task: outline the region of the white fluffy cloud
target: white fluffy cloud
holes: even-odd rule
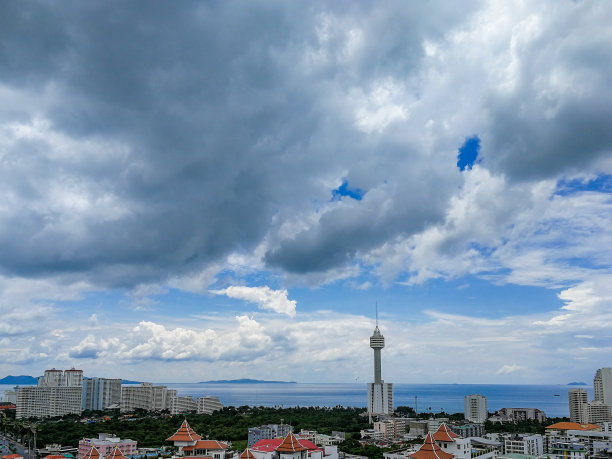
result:
[[[268,310],[276,312],[280,314],[285,314],[291,317],[295,317],[296,313],[296,300],[288,300],[288,293],[286,289],[280,290],[273,290],[266,286],[258,287],[236,286],[231,286],[221,290],[212,290],[209,292],[219,295],[225,295],[231,298],[239,299],[251,302],[257,304],[260,309]]]

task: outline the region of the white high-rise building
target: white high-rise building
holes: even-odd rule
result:
[[[206,396],[197,398],[197,414],[211,414],[215,411],[223,409],[223,406],[218,397],[212,396]]]
[[[594,401],[601,402],[606,405],[612,405],[612,368],[608,367],[603,367],[605,368],[598,369],[595,375],[593,383],[594,395]]]
[[[374,351],[374,382],[368,384],[368,412],[370,415],[393,414],[393,388],[391,383],[386,383],[382,380],[381,373],[381,350],[385,344],[384,337],[381,333],[377,324],[373,334],[370,338],[370,346]]]
[[[474,394],[464,396],[464,418],[470,422],[479,423],[484,423],[488,416],[487,403],[485,395]]]
[[[122,379],[92,378],[87,378],[83,380],[82,410],[104,410],[112,406],[119,406],[121,402],[121,395]]]
[[[121,412],[130,412],[136,409],[141,409],[149,411],[154,411],[171,410],[176,404],[177,391],[174,389],[169,389],[165,386],[155,386],[151,383],[145,382],[138,386],[127,385],[122,386],[121,403]]]
[[[44,376],[40,377],[36,387],[17,387],[17,407],[16,418],[22,418],[36,417],[40,418],[62,416],[68,414],[77,414],[81,412],[83,371],[73,369],[64,371],[53,369],[45,371]]]
[[[588,401],[586,389],[576,388],[569,390],[568,394],[569,404],[570,422],[576,422],[582,424],[588,423]]]

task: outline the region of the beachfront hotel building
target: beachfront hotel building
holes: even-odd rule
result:
[[[206,396],[197,398],[197,414],[211,414],[215,411],[222,410],[223,406],[218,397],[212,396]]]
[[[608,367],[605,367],[597,370],[593,381],[594,397],[594,402],[600,402],[606,405],[612,405],[612,368]]]
[[[464,396],[464,418],[470,422],[479,423],[484,423],[488,416],[487,403],[485,395],[474,394]]]
[[[96,377],[92,378],[84,378],[82,389],[82,410],[103,410],[120,406],[121,402],[122,380],[118,379],[99,378]]]
[[[83,374],[82,370],[73,369],[64,371],[53,369],[45,371],[44,375],[38,379],[38,386],[17,387],[17,406],[16,415],[17,419],[34,417],[39,418],[62,416],[68,414],[77,414],[81,412]]]
[[[374,352],[374,382],[368,384],[368,413],[370,416],[375,415],[387,415],[393,413],[393,387],[391,383],[386,383],[382,380],[381,369],[381,351],[385,345],[384,337],[380,331],[377,323],[372,336],[370,338],[370,346]]]
[[[126,385],[122,386],[121,397],[121,412],[130,412],[136,409],[141,409],[149,411],[162,411],[167,409],[171,411],[174,406],[176,406],[177,390],[173,389],[169,389],[165,386],[155,386],[151,383],[145,382],[138,385]]]

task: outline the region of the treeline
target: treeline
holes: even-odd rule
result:
[[[567,422],[570,420],[566,417],[561,417],[559,418],[549,418],[545,421],[541,423],[536,420],[524,420],[513,423],[494,423],[486,421],[484,425],[486,433],[522,433],[545,434],[546,427],[559,422]]]
[[[333,431],[343,431],[352,434],[368,427],[368,418],[361,415],[366,410],[362,408],[347,408],[341,407],[331,408],[309,407],[279,408],[245,407],[229,407],[209,415],[188,414],[171,416],[163,413],[156,415],[144,412],[136,413],[132,418],[125,418],[117,413],[105,413],[109,419],[95,422],[80,422],[82,418],[75,416],[67,416],[59,420],[48,420],[40,422],[37,427],[38,445],[53,443],[76,446],[79,440],[85,437],[97,437],[98,433],[108,433],[138,441],[139,447],[150,447],[171,446],[165,440],[177,430],[185,418],[196,432],[206,438],[236,442],[241,446],[247,440],[249,427],[271,424],[278,424],[282,421],[293,426],[297,433],[302,429],[316,430],[320,433],[329,434]],[[104,413],[96,413],[97,417]]]

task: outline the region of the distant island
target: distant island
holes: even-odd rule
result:
[[[233,380],[221,380],[203,381],[197,383],[199,384],[298,384],[294,381],[270,381],[266,380],[244,379],[237,379]]]
[[[0,379],[0,384],[9,385],[13,384],[18,385],[33,385],[37,384],[37,378],[30,376],[24,375],[16,376],[10,375]]]
[[[588,385],[584,382],[571,382],[566,385],[572,385],[576,386],[580,385],[584,386]]]

